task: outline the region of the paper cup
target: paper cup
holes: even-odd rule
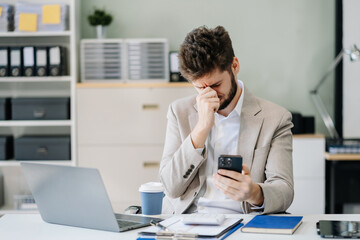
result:
[[[139,190],[141,194],[141,198],[142,214],[147,215],[157,215],[161,214],[162,210],[162,203],[164,195],[164,190],[163,185],[159,182],[151,182],[143,184],[142,184],[139,189]]]

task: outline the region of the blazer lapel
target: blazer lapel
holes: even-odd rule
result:
[[[263,122],[263,117],[257,115],[261,111],[261,107],[259,106],[255,97],[246,87],[245,89],[244,94],[244,100],[241,113],[240,122],[240,128],[238,146],[238,152],[243,158],[243,163],[249,167],[249,170],[251,170],[253,159],[254,150],[256,145]]]

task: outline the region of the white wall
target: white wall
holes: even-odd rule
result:
[[[81,30],[82,38],[89,38],[95,36],[93,30],[87,22],[87,16],[92,11],[94,6],[104,8],[112,13],[115,19],[108,29],[108,37],[113,38],[150,37],[164,37],[169,39],[171,50],[177,50],[185,35],[194,28],[203,25],[211,27],[222,25],[229,31],[236,54],[239,58],[241,66],[239,77],[257,95],[282,105],[290,110],[295,110],[307,115],[314,115],[316,110],[309,96],[309,90],[313,88],[334,58],[335,38],[335,4],[334,0],[203,0],[82,0],[81,9]],[[321,94],[331,114],[333,114],[333,81],[322,86]],[[317,131],[326,133],[325,128],[317,114]]]

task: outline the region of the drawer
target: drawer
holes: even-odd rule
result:
[[[24,136],[15,139],[14,143],[15,153],[15,159],[18,160],[70,160],[70,136]]]
[[[78,151],[78,160],[79,166],[95,168],[99,169],[108,193],[112,202],[131,202],[134,204],[140,203],[140,195],[138,191],[141,184],[151,181],[158,181],[159,164],[162,156],[163,147],[155,145],[153,146],[129,146],[113,145],[111,146],[79,146]]]
[[[12,119],[15,120],[61,120],[70,119],[70,98],[15,98],[11,99],[12,111]]]
[[[163,144],[165,136],[167,120],[166,115],[168,110],[169,104],[175,100],[195,93],[194,89],[188,87],[186,88],[127,88],[105,89],[77,89],[77,102],[78,138],[79,144]]]

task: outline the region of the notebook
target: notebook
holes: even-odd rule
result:
[[[261,215],[257,215],[242,228],[242,232],[253,233],[264,233],[269,234],[267,233],[282,234],[293,234],[295,230],[299,227],[302,222],[302,216],[277,216]]]

